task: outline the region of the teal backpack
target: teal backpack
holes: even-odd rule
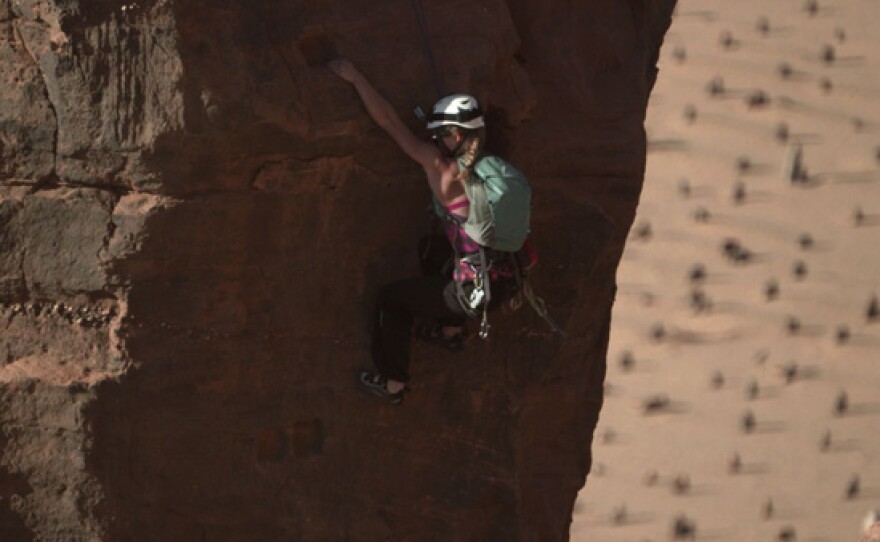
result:
[[[477,178],[465,183],[465,190],[470,203],[468,220],[463,226],[466,233],[479,244],[497,250],[507,252],[515,252],[521,249],[529,231],[531,190],[527,177],[506,161],[496,156],[484,156],[471,167]]]
[[[465,232],[476,242],[482,246],[504,252],[517,252],[522,248],[529,231],[531,190],[527,177],[506,161],[496,156],[487,155],[479,159],[471,168],[473,174],[464,184],[467,197],[470,203],[468,219],[462,226]],[[440,217],[446,213],[435,199],[435,210]],[[458,166],[465,168],[460,160]]]
[[[471,168],[472,174],[464,184],[469,204],[468,218],[462,227],[467,235],[481,246],[479,253],[479,267],[481,271],[474,283],[475,287],[467,297],[459,284],[458,294],[465,312],[478,319],[482,308],[482,319],[479,336],[485,340],[488,336],[490,326],[487,319],[488,302],[491,298],[490,283],[487,274],[489,266],[485,248],[508,253],[517,253],[522,249],[529,231],[531,188],[525,175],[504,160],[496,156],[489,155],[479,158]],[[553,331],[564,336],[562,331],[549,316],[544,301],[534,294],[523,269],[519,269],[517,280],[522,294],[537,312],[551,327]],[[442,206],[434,197],[434,210],[440,218],[449,218]],[[460,159],[459,168],[465,168]]]

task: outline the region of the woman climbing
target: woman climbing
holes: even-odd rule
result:
[[[461,225],[468,219],[469,203],[464,184],[472,173],[470,169],[481,156],[485,135],[483,114],[475,97],[464,94],[454,94],[441,99],[434,106],[426,127],[432,134],[432,142],[425,142],[408,129],[390,105],[348,60],[338,59],[327,65],[332,71],[354,86],[372,119],[385,131],[410,158],[422,166],[432,193],[444,216],[444,230],[451,246],[445,248],[456,256],[454,273],[425,275],[396,281],[385,286],[379,291],[372,347],[372,358],[377,371],[360,371],[359,384],[366,390],[393,404],[401,403],[409,377],[410,345],[416,319],[433,321],[438,325],[419,328],[418,335],[453,350],[460,349],[462,342],[462,331],[466,317],[483,306],[474,294],[475,265],[462,265],[480,251],[480,246],[465,233]],[[506,301],[516,288],[514,264],[509,257],[501,261],[484,263],[491,271],[491,299],[486,308],[491,309]]]

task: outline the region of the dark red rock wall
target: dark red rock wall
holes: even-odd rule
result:
[[[559,341],[530,311],[496,317],[490,342],[470,341],[460,356],[415,347],[412,392],[402,407],[387,407],[354,391],[354,371],[369,362],[369,320],[373,296],[382,283],[417,272],[413,246],[426,229],[427,189],[419,171],[369,119],[353,90],[320,65],[338,52],[352,59],[416,130],[410,107],[427,107],[438,96],[416,15],[408,1],[194,1],[0,0],[0,450],[0,540],[414,540],[565,540],[575,496],[589,469],[591,436],[601,404],[614,275],[642,184],[645,148],[642,122],[662,36],[668,26],[673,0],[422,1],[443,89],[474,92],[489,107],[490,143],[530,175],[535,193],[533,238],[543,261],[533,280],[569,336]]]

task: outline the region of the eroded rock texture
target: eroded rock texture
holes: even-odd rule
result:
[[[0,540],[208,541],[566,540],[574,499],[590,467],[589,445],[601,402],[614,275],[642,186],[645,147],[642,123],[659,47],[675,0],[458,0],[422,3],[438,69],[436,84],[413,3],[382,0],[314,1],[0,0]],[[417,272],[413,246],[428,225],[423,211],[429,194],[419,171],[369,119],[352,89],[322,66],[337,53],[351,58],[414,126],[409,108],[436,100],[437,88],[472,91],[489,107],[491,145],[530,175],[535,193],[533,238],[543,263],[533,280],[569,336],[559,341],[528,311],[496,317],[491,341],[470,340],[460,356],[415,347],[412,392],[402,407],[385,406],[354,391],[354,371],[369,362],[369,320],[373,295],[382,283]]]

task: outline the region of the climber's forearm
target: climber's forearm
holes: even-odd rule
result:
[[[340,58],[330,62],[327,67],[348,82],[354,85],[370,116],[398,145],[409,157],[423,166],[426,170],[432,172],[428,175],[434,175],[439,158],[439,150],[433,145],[420,140],[403,122],[392,107],[379,93],[365,77],[346,59]]]
[[[382,128],[387,131],[391,131],[395,122],[399,120],[396,112],[391,106],[362,74],[357,73],[352,82],[369,114],[374,121]]]

